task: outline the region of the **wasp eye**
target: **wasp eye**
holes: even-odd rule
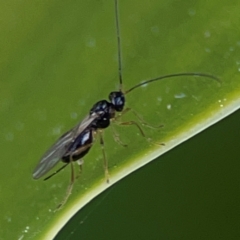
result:
[[[120,92],[111,92],[109,95],[109,99],[110,101],[113,105],[115,109],[115,110],[119,112],[123,110],[125,103],[125,98],[123,93],[119,91]]]

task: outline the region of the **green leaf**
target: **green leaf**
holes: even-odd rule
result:
[[[70,176],[70,168],[66,169],[46,182],[32,180],[32,172],[42,154],[63,133],[75,125],[87,115],[92,105],[99,100],[107,99],[109,92],[118,89],[118,67],[116,33],[114,9],[114,1],[9,1],[1,6],[1,32],[0,47],[1,81],[0,108],[2,131],[1,145],[2,149],[2,158],[0,172],[1,211],[0,232],[0,239],[52,239],[65,223],[83,206],[101,192],[125,176],[238,109],[240,104],[239,57],[240,50],[239,37],[235,27],[239,24],[238,2],[194,1],[137,1],[119,1],[120,22],[124,86],[125,90],[144,80],[167,74],[181,72],[208,72],[221,78],[221,84],[207,78],[191,77],[183,77],[163,80],[135,90],[127,95],[127,105],[135,110],[150,124],[156,126],[163,124],[163,128],[156,130],[143,127],[144,133],[156,143],[165,142],[165,147],[150,143],[139,134],[138,128],[114,126],[121,139],[129,147],[125,148],[113,142],[111,128],[104,132],[105,147],[109,164],[110,184],[105,182],[101,149],[97,138],[95,145],[84,159],[83,172],[76,182],[71,196],[62,210],[54,213],[56,207],[64,197]],[[123,116],[123,121],[136,120],[134,114],[128,113]]]

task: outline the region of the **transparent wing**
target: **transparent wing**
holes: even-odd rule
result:
[[[72,129],[67,132],[59,138],[57,142],[51,146],[47,152],[43,155],[33,172],[33,178],[36,179],[40,178],[42,176],[46,173],[51,169],[59,162],[66,152],[70,143],[72,143],[80,133],[88,127],[99,115],[95,114],[91,114],[93,115],[89,115],[82,120],[79,124]]]

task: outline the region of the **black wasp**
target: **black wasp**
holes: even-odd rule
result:
[[[57,207],[61,207],[66,201],[71,192],[75,178],[74,173],[73,162],[77,161],[81,167],[82,162],[83,163],[81,159],[88,153],[93,144],[94,137],[95,133],[99,134],[103,152],[105,175],[108,182],[108,168],[104,148],[103,149],[104,143],[101,131],[109,126],[110,122],[117,119],[116,113],[125,113],[132,109],[128,108],[124,108],[125,102],[125,95],[135,89],[145,84],[164,79],[182,76],[194,76],[210,78],[219,81],[217,77],[209,74],[192,72],[188,73],[179,73],[162,76],[142,82],[125,91],[122,90],[122,68],[120,36],[118,9],[118,0],[115,0],[115,13],[118,50],[118,62],[119,82],[120,84],[119,91],[114,91],[109,94],[109,101],[105,100],[98,101],[90,110],[88,115],[75,127],[61,136],[57,142],[44,154],[33,172],[33,178],[36,179],[40,178],[48,172],[61,160],[66,164],[48,177],[45,180],[54,175],[69,164],[71,165],[71,181],[64,199],[62,203]],[[119,123],[125,125],[136,125],[144,137],[144,134],[139,124],[134,121]],[[134,112],[142,124],[144,123],[138,115]],[[119,139],[115,136],[115,140],[121,143]]]

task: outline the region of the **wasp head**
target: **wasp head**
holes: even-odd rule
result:
[[[125,98],[124,94],[120,91],[115,91],[117,92],[111,92],[109,95],[109,99],[110,101],[113,105],[115,110],[119,112],[121,112],[123,110],[125,103]]]

